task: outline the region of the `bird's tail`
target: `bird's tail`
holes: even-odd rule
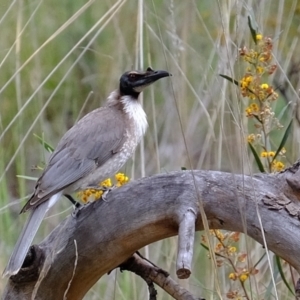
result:
[[[49,209],[60,197],[62,193],[59,193],[52,196],[49,200],[42,203],[31,211],[30,215],[21,233],[12,253],[8,263],[3,273],[3,277],[9,275],[9,276],[14,275],[18,273],[22,266],[29,248],[43,219],[46,213]]]

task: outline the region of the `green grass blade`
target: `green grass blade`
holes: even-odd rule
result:
[[[256,268],[257,266],[263,259],[266,255],[266,252],[264,252],[264,253],[258,261],[254,264],[253,268]]]
[[[214,254],[219,257],[226,258],[226,257],[221,254],[218,253],[214,251]],[[209,251],[209,249],[205,244],[201,243],[200,244],[205,250]]]
[[[201,246],[208,251],[209,251],[209,249],[205,244],[201,243],[200,244]]]
[[[218,75],[224,78],[238,86],[239,86],[239,82],[236,80],[226,75],[220,74]]]
[[[259,157],[259,156],[254,148],[251,143],[248,143],[248,144],[253,155],[255,159],[257,165],[260,171],[260,172],[264,173],[265,171],[264,167]]]
[[[276,264],[278,268],[281,278],[288,289],[291,293],[295,296],[294,290],[291,287],[287,281],[283,271],[282,266],[280,261],[280,257],[276,255]]]
[[[33,177],[24,175],[16,175],[16,177],[28,180],[35,181],[37,180],[37,177]]]
[[[291,120],[284,134],[280,144],[276,152],[274,158],[273,156],[272,163],[276,158],[277,156],[280,152],[284,146],[291,131],[292,125],[293,120]]]
[[[41,137],[36,134],[34,134],[34,135],[43,146],[47,152],[48,151],[50,153],[51,153],[55,150],[54,149],[51,145],[46,142],[45,143],[44,137]]]
[[[249,26],[252,38],[255,44],[257,44],[257,37],[256,39],[257,31],[253,28],[252,23],[252,21],[250,16],[248,16],[248,26]]]

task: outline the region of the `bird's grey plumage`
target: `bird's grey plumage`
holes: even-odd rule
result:
[[[36,191],[34,196],[25,208],[36,205],[48,199],[50,195],[54,194],[68,187],[96,169],[118,152],[126,137],[125,123],[125,118],[117,107],[107,107],[98,108],[84,117],[65,134],[59,143],[56,149],[50,158],[49,163],[36,185]]]
[[[12,275],[17,273],[22,265],[29,247],[46,213],[59,199],[62,194],[68,194],[97,184],[117,172],[132,154],[146,130],[147,126],[146,116],[137,98],[143,88],[159,79],[171,75],[165,71],[154,71],[149,68],[144,72],[133,71],[124,73],[120,80],[120,88],[110,94],[106,106],[95,110],[89,113],[64,134],[50,158],[48,164],[36,184],[35,190],[32,196],[20,212],[31,210],[30,216],[19,238],[3,275]]]
[[[29,248],[43,219],[49,208],[49,203],[43,201],[43,203],[36,208],[36,209],[31,211],[28,219],[21,233],[15,246],[12,255],[11,253],[11,258],[8,263],[3,273],[3,276],[9,275],[13,275],[17,273],[21,267],[24,261]],[[53,196],[53,202],[56,202],[60,197],[62,193],[58,193]]]

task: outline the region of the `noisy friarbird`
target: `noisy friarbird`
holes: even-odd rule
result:
[[[133,154],[148,126],[145,113],[138,98],[143,89],[161,78],[170,76],[169,72],[160,70],[156,71],[149,68],[145,71],[128,71],[121,76],[118,89],[110,94],[104,107],[96,109],[85,116],[66,132],[58,144],[42,174],[36,183],[35,189],[33,194],[21,211],[22,212],[31,211],[28,220],[22,231],[3,274],[4,276],[17,274],[21,268],[29,248],[46,213],[62,196],[97,185],[98,183],[115,174]]]

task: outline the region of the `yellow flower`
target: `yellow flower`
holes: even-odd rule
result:
[[[238,279],[237,278],[236,274],[234,273],[230,273],[228,277],[230,278],[228,279],[234,280]]]
[[[255,140],[255,134],[251,134],[249,135],[248,135],[247,139],[248,143],[253,143]]]
[[[276,171],[279,172],[283,170],[285,166],[282,162],[278,161],[274,161],[276,162],[273,162],[273,169],[276,173]]]
[[[265,157],[263,158],[268,157],[268,152],[266,151],[262,151],[261,153],[261,157]]]
[[[119,187],[125,184],[129,181],[129,178],[123,173],[118,173],[115,176],[116,181],[117,179],[117,187]]]
[[[260,87],[263,89],[265,89],[269,88],[269,85],[265,83],[263,85],[262,83]]]
[[[275,152],[273,151],[269,151],[268,154],[269,157],[274,157],[275,156]]]
[[[104,192],[100,189],[94,189],[90,188],[83,191],[78,192],[77,195],[78,198],[85,203],[94,201],[100,199]],[[118,187],[123,185],[129,181],[129,179],[126,175],[122,173],[119,173],[115,175],[117,182],[116,186]],[[108,178],[97,185],[101,187],[107,188],[112,187],[112,179]]]
[[[246,112],[246,116],[249,117],[253,116],[252,115],[252,109],[249,107],[247,107],[245,111]]]
[[[228,252],[231,253],[235,253],[237,250],[237,248],[233,246],[232,246],[228,248]]]
[[[253,76],[249,75],[244,77],[243,77],[240,82],[241,83],[241,87],[244,89],[248,87],[253,80]]]
[[[215,234],[217,238],[221,241],[223,241],[225,237],[224,237],[223,233],[219,230],[215,230]]]
[[[239,278],[241,282],[245,282],[248,278],[249,276],[248,272],[244,273],[239,276]]]
[[[253,109],[251,110],[255,112],[259,111],[259,108],[257,104],[256,103],[252,103],[250,106],[250,108]]]
[[[77,196],[83,203],[92,202],[96,200],[99,200],[103,194],[103,191],[101,190],[91,188],[77,193]],[[100,183],[99,186],[104,187],[110,187],[112,186],[111,179],[109,178]]]
[[[102,197],[103,191],[97,191],[97,193],[96,191],[94,195],[95,199],[96,200],[100,199],[101,195]]]
[[[252,93],[249,93],[248,96],[251,100],[255,100],[256,99],[256,95]]]
[[[99,186],[106,187],[111,187],[112,186],[111,179],[109,178],[105,180],[100,183]]]
[[[262,74],[265,70],[263,67],[259,66],[258,67],[257,65],[256,70],[258,74]]]
[[[256,40],[258,41],[262,40],[263,36],[260,34],[256,34]]]
[[[280,155],[284,155],[286,152],[286,150],[284,146],[279,153]]]

